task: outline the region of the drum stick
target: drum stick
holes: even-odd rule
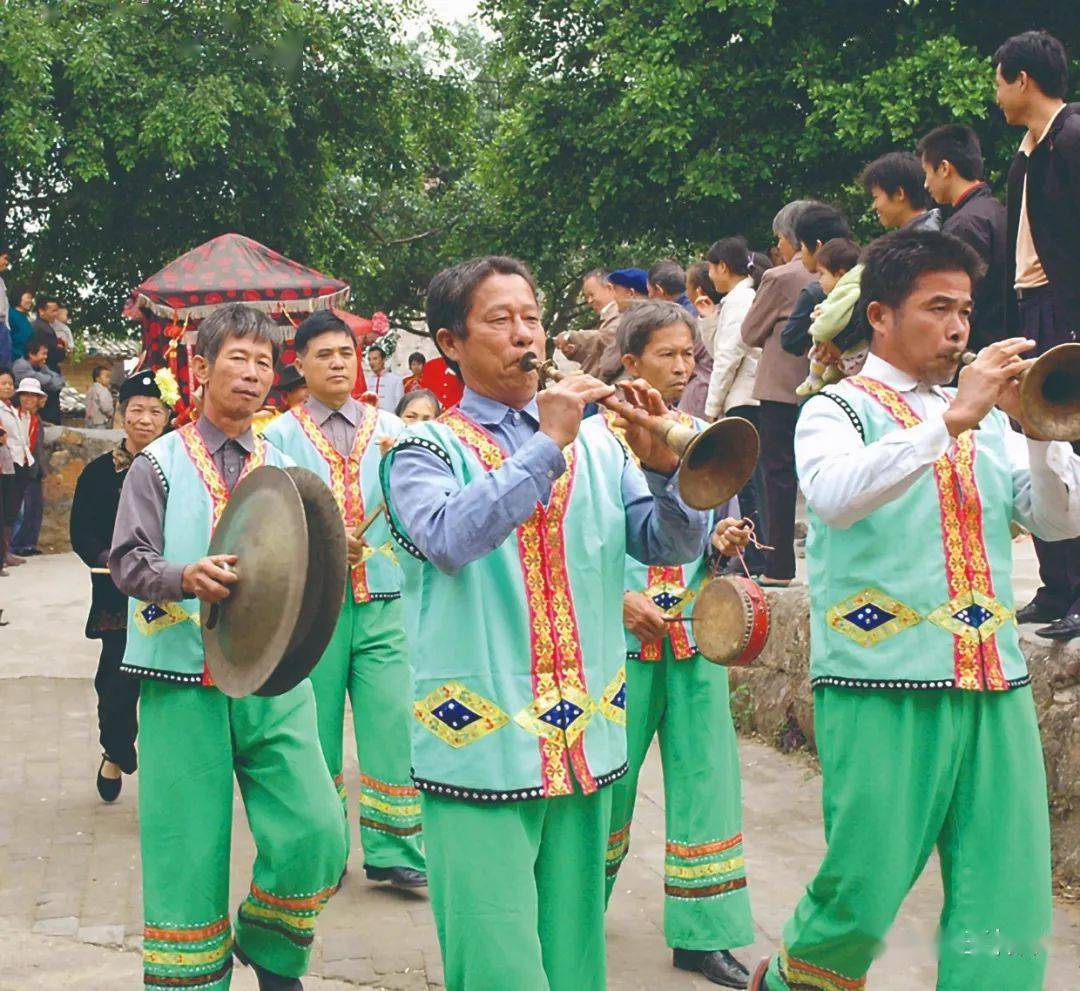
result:
[[[361,522],[353,533],[353,537],[357,539],[361,538],[370,527],[386,510],[386,504],[384,500],[376,509]]]
[[[94,567],[90,568],[90,574],[110,575],[110,570],[106,567]]]

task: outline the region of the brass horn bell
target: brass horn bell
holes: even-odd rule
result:
[[[1051,440],[1080,441],[1080,343],[1064,343],[1052,348],[1039,357],[1023,375],[1020,386],[1020,402],[1024,426],[1039,436]]]

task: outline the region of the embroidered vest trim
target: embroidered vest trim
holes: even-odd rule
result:
[[[982,526],[982,505],[975,474],[976,447],[973,433],[966,430],[933,466],[939,504],[949,602],[928,618],[954,634],[954,678],[957,689],[1003,691],[1011,687],[1005,679],[993,623],[979,633],[952,617],[967,607],[986,609],[985,603],[994,603],[994,591]],[[880,381],[864,376],[855,376],[846,381],[879,404],[900,427],[909,428],[924,422],[902,395]]]
[[[377,411],[360,403],[361,416],[349,456],[344,458],[328,439],[306,408],[300,405],[289,412],[296,418],[304,434],[328,467],[331,491],[340,510],[347,529],[352,530],[363,520],[365,513],[361,474],[361,463],[374,435],[378,420]],[[361,560],[351,571],[351,586],[355,603],[369,602],[373,597],[368,586],[366,560]]]
[[[572,794],[571,769],[584,794],[591,794],[600,786],[589,767],[584,748],[583,732],[598,708],[587,691],[576,616],[570,591],[563,526],[563,520],[573,488],[576,462],[574,446],[565,449],[566,470],[554,483],[547,508],[538,502],[534,514],[517,529],[518,549],[529,615],[531,668],[533,703],[515,717],[515,722],[539,736],[543,792],[546,797]],[[493,436],[455,407],[439,418],[476,457],[486,472],[500,468],[508,456]],[[580,712],[564,730],[551,715],[556,706],[572,706]]]
[[[683,612],[696,594],[687,587],[684,566],[648,566],[645,593],[664,613],[666,617],[674,617]],[[684,660],[697,656],[697,650],[690,640],[686,623],[670,623],[668,637],[676,660]],[[639,460],[627,443],[624,430],[615,426],[616,413],[606,409],[602,413],[606,425],[634,461],[640,466]],[[663,653],[663,639],[641,643],[635,659],[652,662],[661,660]],[[694,427],[693,417],[681,410],[673,410],[675,418],[682,426]]]

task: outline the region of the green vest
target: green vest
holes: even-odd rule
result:
[[[162,555],[166,561],[182,564],[192,563],[207,555],[212,532],[228,501],[229,490],[193,422],[152,442],[139,456],[150,460],[166,491]],[[146,602],[129,598],[127,643],[121,670],[128,674],[175,683],[205,684],[199,599],[191,598],[176,602]],[[265,463],[282,467],[292,463],[256,436],[254,454],[248,457],[240,479]]]
[[[567,470],[555,483],[547,508],[541,507],[496,549],[449,576],[423,558],[395,515],[389,468],[397,452],[416,444],[443,459],[462,487],[502,464],[506,456],[486,430],[453,409],[438,421],[411,427],[383,463],[382,478],[394,535],[408,553],[402,556],[404,614],[414,674],[413,764],[416,787],[433,793],[477,801],[516,800],[569,795],[577,788],[588,795],[626,773],[624,641],[620,616],[626,539],[621,479],[626,459],[611,434],[582,435],[566,450]]]
[[[690,617],[693,613],[693,603],[701,588],[711,578],[708,566],[709,555],[708,551],[696,561],[682,566],[648,566],[626,555],[625,591],[644,592],[669,618]],[[698,653],[690,622],[671,622],[668,637],[676,661],[694,658]],[[642,644],[633,633],[624,629],[628,660],[659,661],[663,655],[663,641]],[[583,427],[584,431],[604,430],[613,434],[622,445],[628,458],[637,461],[626,445],[623,432],[612,426],[613,416],[604,410],[598,415],[590,418]],[[705,423],[684,413],[675,412],[681,423],[694,426],[699,432],[705,427]],[[715,513],[711,525],[715,524]]]
[[[845,530],[828,526],[810,509],[806,555],[811,601],[811,683],[866,688],[959,688],[967,690],[1006,690],[1030,682],[1019,645],[1011,580],[1012,558],[1010,525],[1013,514],[1013,480],[1006,448],[1007,417],[995,409],[974,430],[961,435],[946,454],[920,476],[905,493]],[[834,401],[843,407],[868,444],[921,421],[903,396],[876,380],[859,376],[827,388],[815,402]]]
[[[404,425],[397,417],[365,404],[358,404],[362,412],[349,458],[343,458],[324,434],[306,408],[300,406],[275,419],[264,431],[262,436],[301,466],[314,472],[327,483],[337,502],[347,528],[355,529],[365,516],[377,509],[382,499],[379,477],[381,452],[377,442],[382,437],[398,437]],[[363,561],[351,570],[351,585],[355,603],[400,598],[401,574],[398,559],[385,517],[380,517],[366,532],[365,539],[368,545]]]

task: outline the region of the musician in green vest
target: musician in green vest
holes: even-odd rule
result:
[[[653,739],[658,734],[664,772],[666,843],[664,869],[664,931],[676,968],[700,972],[716,985],[745,989],[750,973],[728,950],[754,942],[754,935],[743,853],[741,786],[738,747],[730,710],[727,669],[699,656],[690,624],[679,621],[693,614],[695,596],[709,577],[710,555],[704,554],[687,566],[646,565],[627,557],[623,614],[627,645],[627,737],[629,773],[613,785],[613,810],[607,857],[608,899],[629,846],[639,773]],[[653,300],[633,306],[620,320],[617,339],[626,373],[649,383],[673,409],[684,391],[694,369],[694,319],[677,303]],[[748,541],[748,531],[730,515],[738,512],[735,503],[717,510],[712,552],[731,556]],[[623,438],[612,413],[590,418],[583,431],[613,432]],[[686,426],[705,426],[684,413],[675,413]]]
[[[271,422],[262,436],[298,464],[315,472],[328,483],[342,514],[349,543],[350,585],[331,641],[311,676],[317,703],[320,741],[343,804],[348,808],[343,770],[343,734],[346,695],[350,699],[360,768],[359,829],[367,878],[405,888],[425,885],[419,795],[410,778],[411,678],[400,604],[400,567],[385,519],[379,516],[360,539],[353,534],[359,525],[378,510],[383,500],[379,482],[380,445],[396,438],[404,426],[397,417],[351,398],[358,362],[355,338],[346,324],[330,310],[319,310],[303,321],[295,333],[296,358],[308,385],[309,399]]]
[[[214,687],[204,664],[199,603],[225,600],[236,580],[233,555],[207,555],[211,536],[236,484],[259,465],[287,466],[293,462],[252,433],[251,424],[272,383],[279,332],[264,313],[240,303],[222,306],[200,324],[191,366],[204,395],[200,418],[153,442],[133,460],[122,491],[108,566],[116,584],[128,597],[128,639],[121,671],[141,679],[139,808],[145,926],[143,941],[144,984],[148,991],[184,987],[224,991],[230,984],[234,956],[255,969],[260,991],[301,991],[317,917],[336,888],[345,861],[345,833],[336,792],[318,742],[314,693],[308,681],[279,696],[230,698]],[[238,782],[257,850],[252,882],[231,929],[228,903],[234,776]]]
[[[968,339],[973,287],[983,270],[971,248],[942,233],[901,231],[875,241],[865,252],[860,306],[872,331],[870,354],[860,374],[827,388],[806,403],[795,435],[797,467],[810,518],[806,558],[811,597],[811,679],[823,783],[827,853],[785,930],[779,952],[760,966],[750,986],[756,991],[859,991],[900,906],[935,847],[940,857],[944,894],[936,987],[941,991],[1032,991],[1043,986],[1051,927],[1050,846],[1046,779],[1030,680],[1018,639],[1011,576],[1011,526],[1015,522],[1048,542],[1080,536],[1080,461],[1067,444],[1018,434],[1008,422],[1020,418],[1017,378],[1030,364],[1023,356],[1035,342],[1014,338],[991,344],[953,381]]]
[[[640,472],[611,433],[579,434],[585,405],[611,395],[613,387],[578,375],[538,393],[538,375],[519,364],[527,352],[543,355],[545,343],[535,283],[527,267],[513,258],[489,257],[467,261],[437,275],[429,287],[426,323],[442,355],[459,369],[466,386],[461,404],[437,420],[409,428],[382,464],[382,478],[395,536],[403,550],[403,595],[414,676],[413,768],[422,803],[431,894],[449,991],[599,991],[606,986],[604,934],[604,868],[612,783],[626,773],[625,682],[621,605],[626,552],[649,564],[678,564],[698,558],[707,538],[708,514],[689,510],[678,496],[677,457],[640,427],[627,429],[626,442],[644,467]],[[656,413],[665,411],[660,395],[639,380],[626,388],[634,403]]]

